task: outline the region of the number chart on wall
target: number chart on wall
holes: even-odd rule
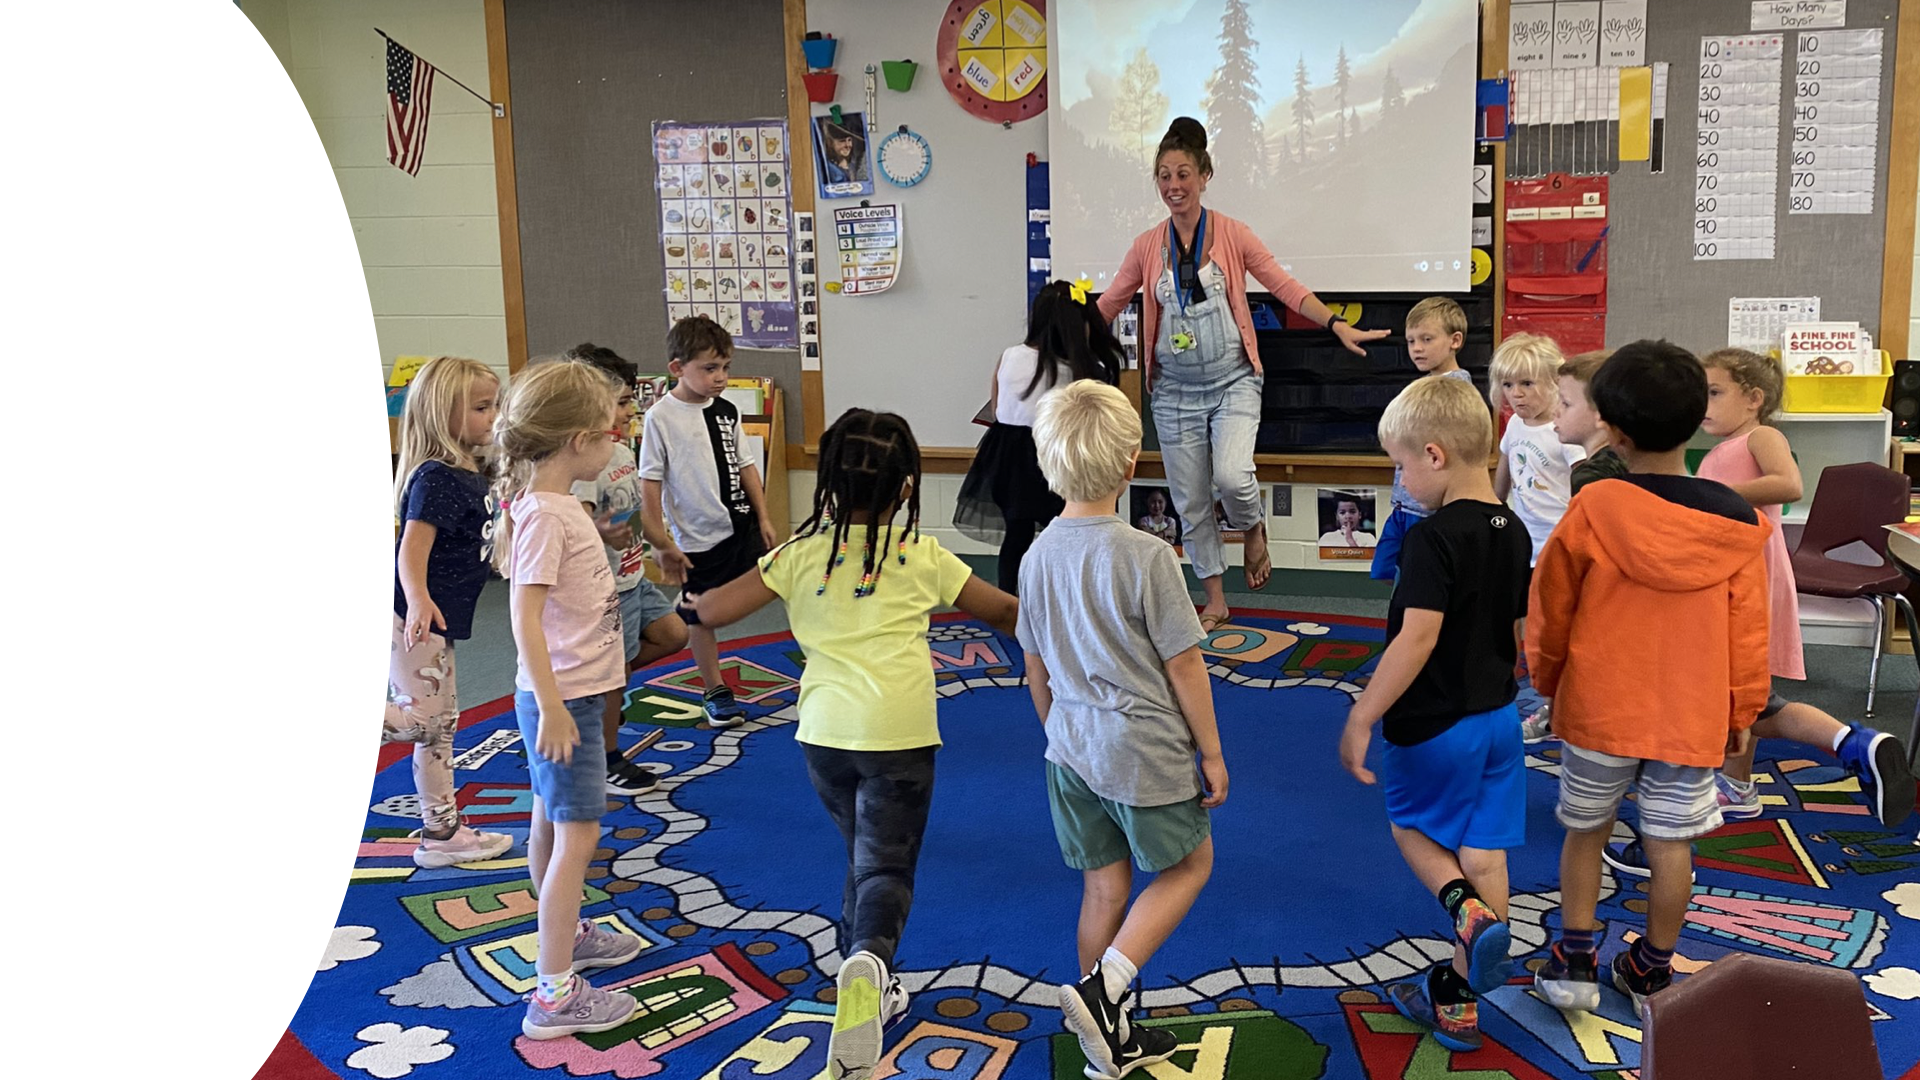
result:
[[[1872,214],[1876,191],[1876,160],[1884,30],[1874,29],[1799,32],[1796,45],[1789,214]]]
[[[1776,34],[1702,38],[1699,60],[1700,77],[1697,101],[1694,254],[1695,260],[1772,259],[1775,255],[1784,36]]]

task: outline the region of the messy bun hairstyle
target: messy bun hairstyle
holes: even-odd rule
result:
[[[1156,170],[1163,156],[1172,151],[1184,152],[1190,157],[1201,174],[1210,177],[1214,170],[1210,155],[1207,150],[1207,136],[1204,127],[1194,118],[1184,116],[1174,119],[1159,144],[1155,159]]]

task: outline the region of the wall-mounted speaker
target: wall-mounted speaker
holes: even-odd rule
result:
[[[1891,405],[1893,436],[1903,438],[1920,438],[1920,360],[1907,359],[1895,362],[1891,392]]]

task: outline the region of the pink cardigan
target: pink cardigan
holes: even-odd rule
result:
[[[1286,272],[1249,226],[1214,210],[1207,210],[1208,251],[1201,260],[1214,262],[1222,271],[1234,320],[1240,331],[1246,353],[1256,373],[1262,370],[1244,282],[1249,274],[1288,307],[1297,312],[1312,292]],[[1154,288],[1167,268],[1168,222],[1163,222],[1135,237],[1111,286],[1101,295],[1097,305],[1102,318],[1111,322],[1139,291],[1143,297],[1138,349],[1146,384],[1151,387],[1160,306]]]

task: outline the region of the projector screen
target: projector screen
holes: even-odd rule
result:
[[[1058,0],[1050,6],[1051,273],[1054,278],[1091,278],[1097,292],[1109,286],[1132,238],[1168,217],[1152,176],[1155,147],[1175,116],[1192,116],[1205,126],[1215,169],[1203,205],[1248,223],[1287,270],[1314,291],[1436,292],[1468,290],[1478,15],[1476,0]]]

